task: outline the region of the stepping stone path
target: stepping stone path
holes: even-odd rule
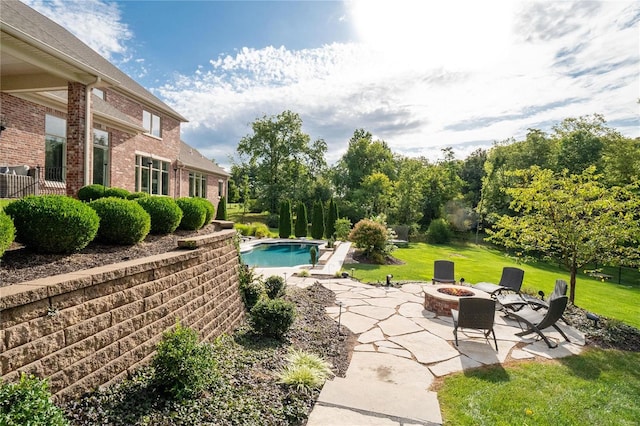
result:
[[[349,279],[326,279],[289,277],[288,284],[306,287],[317,281],[336,294],[336,306],[327,308],[327,314],[359,336],[345,378],[336,377],[326,382],[307,422],[307,426],[399,425],[406,426],[443,424],[436,392],[429,390],[434,378],[471,368],[504,362],[508,356],[514,359],[527,359],[539,356],[552,359],[579,354],[585,344],[584,335],[562,323],[558,324],[571,339],[571,343],[565,342],[555,330],[545,330],[546,335],[560,344],[557,348],[551,349],[536,337],[522,338],[515,335],[520,329],[515,321],[505,317],[497,310],[494,329],[500,350],[496,353],[493,342],[488,342],[478,330],[459,330],[459,347],[454,344],[452,318],[438,317],[423,308],[423,287],[431,284],[412,283],[399,287],[374,287]]]

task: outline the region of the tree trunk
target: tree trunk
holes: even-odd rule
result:
[[[577,266],[574,261],[570,268],[570,292],[569,299],[571,303],[575,304],[574,300],[575,300],[576,275],[577,273]]]

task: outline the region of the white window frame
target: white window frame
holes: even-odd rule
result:
[[[207,198],[207,175],[205,174],[193,171],[189,171],[189,197],[196,197]]]
[[[170,162],[159,158],[141,154],[136,154],[135,165],[135,192],[147,192],[152,195],[159,195],[168,196],[170,184],[169,174]]]
[[[162,121],[160,116],[146,110],[143,110],[142,126],[147,130],[147,134],[158,138],[162,138],[162,134],[161,125]]]

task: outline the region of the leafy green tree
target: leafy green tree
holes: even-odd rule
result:
[[[459,176],[463,182],[462,193],[466,202],[472,207],[478,206],[481,197],[482,179],[485,175],[484,165],[487,159],[487,151],[481,148],[479,148],[471,153],[463,162],[459,171]]]
[[[423,190],[426,178],[426,173],[425,160],[421,159],[404,158],[399,161],[399,175],[395,187],[394,195],[396,199],[396,205],[392,217],[395,223],[402,224],[412,224],[417,222],[422,216]]]
[[[423,202],[421,224],[427,226],[434,218],[442,217],[444,207],[448,201],[460,198],[463,185],[463,181],[459,176],[459,172],[461,165],[461,161],[455,159],[451,148],[443,149],[445,158],[434,165],[432,164],[427,165],[425,172],[425,182],[422,189]]]
[[[336,220],[338,220],[338,209],[336,204],[333,198],[329,201],[329,206],[327,216],[327,220],[325,228],[325,234],[328,239],[333,238],[336,231],[335,224]]]
[[[572,174],[578,174],[590,166],[596,166],[600,171],[602,166],[601,162],[602,152],[605,144],[605,140],[611,136],[611,129],[605,126],[605,120],[601,115],[595,114],[592,116],[584,116],[577,118],[567,118],[557,125],[553,127],[555,137],[558,145],[557,168],[556,170],[560,171],[566,169]]]
[[[306,205],[301,201],[298,204],[296,212],[295,229],[295,236],[299,238],[307,236],[308,230],[308,222]]]
[[[600,176],[595,173],[595,167],[590,167],[579,174],[570,174],[566,171],[560,174],[534,167],[529,169],[511,172],[523,183],[505,190],[512,197],[511,208],[518,214],[513,216],[505,215],[498,220],[495,231],[490,232],[490,240],[511,249],[521,250],[531,254],[541,253],[564,264],[570,272],[570,301],[575,301],[576,273],[591,261],[606,264],[637,263],[640,232],[638,221],[639,197],[632,192],[633,187],[606,188],[600,181]]]
[[[322,239],[324,234],[324,211],[323,206],[321,201],[316,201],[313,206],[312,219],[311,234],[312,238],[317,239]]]
[[[285,111],[276,116],[264,116],[252,123],[253,133],[242,138],[237,148],[237,152],[244,161],[243,165],[255,168],[255,189],[259,200],[264,207],[271,212],[276,210],[278,202],[303,190],[326,165],[324,158],[326,151],[326,143],[322,140],[311,141],[309,136],[302,131],[302,121],[299,115],[289,111]]]
[[[280,205],[279,226],[279,234],[280,238],[288,238],[291,234],[292,229],[291,206],[289,200],[283,200]]]
[[[640,178],[640,138],[633,139],[624,137],[618,134],[608,140],[603,149],[603,154],[604,174],[606,182],[610,185],[624,185],[632,183]]]
[[[377,172],[365,177],[362,183],[360,192],[363,203],[362,203],[365,207],[365,211],[368,216],[374,216],[380,214],[386,214],[390,206],[393,193],[394,186],[388,176],[383,173]]]

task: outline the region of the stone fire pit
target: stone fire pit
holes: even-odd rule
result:
[[[478,297],[490,299],[490,295],[482,291],[474,289],[470,287],[450,284],[440,284],[438,285],[429,285],[423,286],[425,294],[424,308],[429,311],[433,312],[438,316],[451,316],[451,309],[458,309],[459,304],[458,302],[460,297]]]

